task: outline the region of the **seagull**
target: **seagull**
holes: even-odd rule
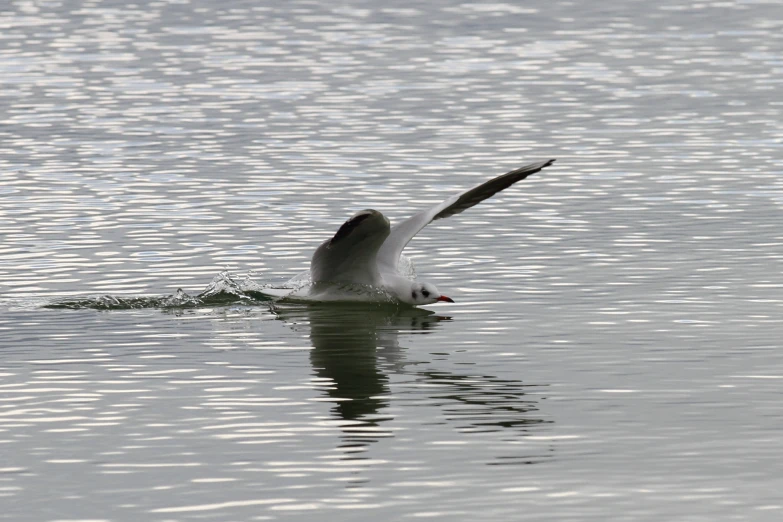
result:
[[[298,275],[286,284],[287,288],[263,288],[260,292],[274,298],[290,298],[309,301],[372,301],[375,293],[389,297],[399,302],[415,306],[444,302],[453,303],[453,299],[444,295],[431,283],[417,281],[409,276],[410,261],[401,253],[409,241],[430,222],[458,214],[552,164],[556,160],[552,159],[523,166],[449,198],[439,204],[423,210],[392,227],[388,219],[380,211],[368,209],[357,212],[341,226],[334,235],[319,246],[312,257],[310,270]],[[377,292],[356,292],[356,288],[369,289]],[[296,284],[305,282],[293,290],[288,284]]]

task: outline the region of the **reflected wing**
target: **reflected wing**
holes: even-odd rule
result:
[[[556,160],[552,159],[527,165],[497,177],[463,193],[455,195],[439,204],[416,214],[392,228],[388,238],[381,247],[378,256],[378,262],[388,269],[395,270],[402,251],[409,241],[422,229],[432,221],[458,214],[531,175],[551,165]]]
[[[313,282],[342,282],[377,286],[380,282],[380,276],[377,265],[377,252],[390,233],[389,221],[380,212],[373,210],[364,210],[357,213],[342,225],[334,236],[320,245],[313,255],[310,269]]]

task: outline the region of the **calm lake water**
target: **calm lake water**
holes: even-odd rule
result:
[[[0,520],[22,521],[478,520],[487,521],[778,521],[783,515],[783,6],[777,1],[684,2],[680,1],[380,2],[229,2],[186,0],[143,2],[53,0],[6,3],[0,16]],[[357,209],[376,208],[394,220],[519,165],[555,157],[558,163],[464,214],[430,225],[407,249],[421,276],[457,302],[420,311],[377,307],[279,305],[247,300],[190,307],[51,309],[44,306],[66,300],[161,299],[182,290],[195,296],[223,271],[236,281],[281,282],[307,267],[313,249]]]

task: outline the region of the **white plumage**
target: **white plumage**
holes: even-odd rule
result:
[[[521,167],[447,199],[439,204],[421,211],[393,227],[382,213],[371,209],[359,211],[343,224],[331,239],[324,241],[316,250],[312,258],[310,270],[289,281],[285,288],[267,288],[261,291],[272,297],[316,301],[360,301],[395,300],[412,305],[428,304],[440,301],[453,302],[453,300],[441,294],[434,285],[410,279],[409,265],[400,262],[403,249],[416,234],[432,221],[458,214],[525,178],[552,164],[556,160],[548,160]]]

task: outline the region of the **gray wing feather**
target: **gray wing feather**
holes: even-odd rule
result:
[[[332,238],[322,243],[316,250],[312,258],[310,271],[313,282],[337,282],[378,286],[380,279],[377,263],[377,252],[390,233],[389,221],[380,212],[373,210],[365,210],[357,213],[343,224]]]
[[[524,166],[497,177],[463,193],[454,196],[433,207],[422,211],[393,227],[388,237],[381,247],[378,254],[378,262],[388,270],[395,270],[402,251],[409,241],[422,229],[433,220],[445,218],[460,213],[533,174],[551,165],[556,160],[552,159]]]

